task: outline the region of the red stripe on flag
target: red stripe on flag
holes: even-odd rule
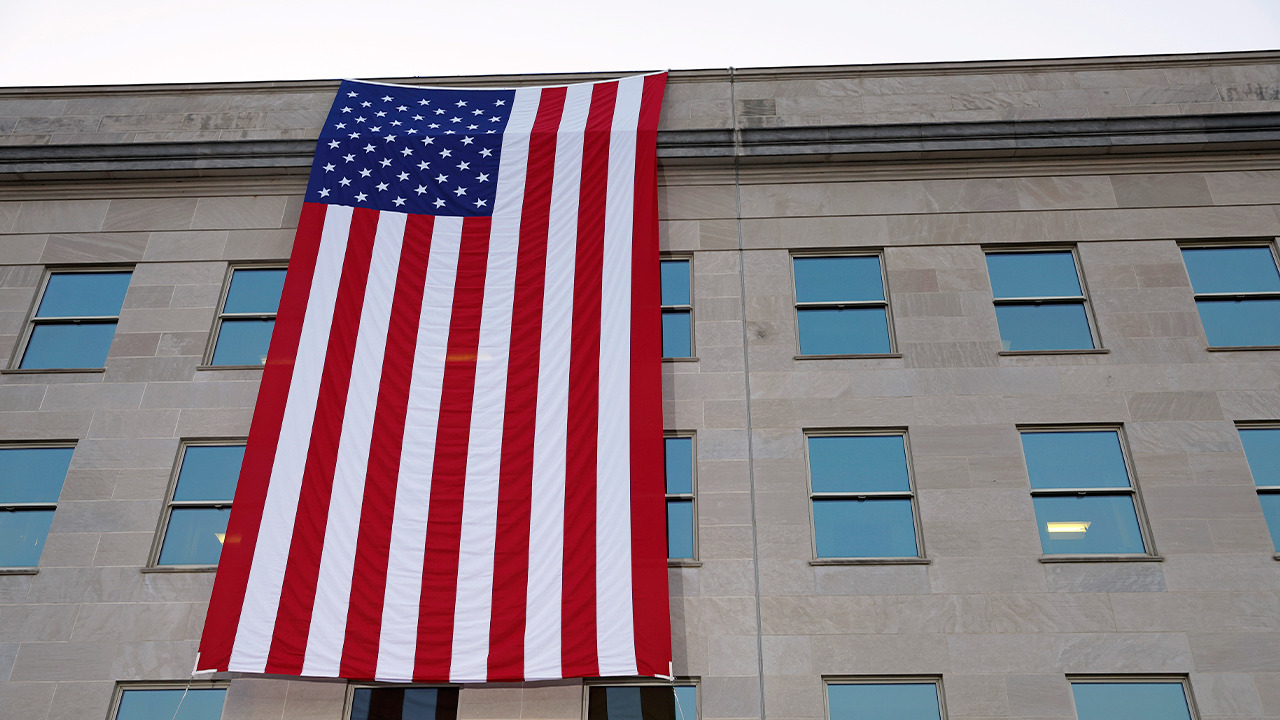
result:
[[[347,402],[347,395],[379,212],[358,208],[354,211],[337,294],[298,504],[297,516],[289,551],[266,672],[297,675],[302,670],[316,590],[340,436]]]
[[[391,534],[409,392],[434,221],[432,216],[408,215],[390,318],[380,385],[371,438],[371,444],[340,671],[344,678],[374,678],[376,670]]]
[[[632,585],[637,671],[642,677],[670,674],[671,640],[666,559],[653,552],[654,547],[666,547],[664,481],[658,458],[662,458],[661,335],[658,247],[658,215],[656,185],[656,129],[667,74],[649,76],[645,79],[637,136],[633,252],[631,372]]]
[[[556,147],[556,133],[563,111],[566,93],[565,88],[544,89],[530,138],[526,187],[521,220],[513,310],[498,503],[488,665],[489,681],[523,680],[533,455],[536,417],[549,214]]]
[[[480,330],[486,276],[491,218],[465,218],[463,224],[443,382],[425,550],[414,677],[446,682],[450,677],[463,502]]]
[[[200,646],[200,669],[227,670],[245,595],[291,380],[328,205],[305,202],[300,217],[276,319],[233,504],[237,511],[232,514],[226,534]]]
[[[596,493],[599,402],[600,325],[603,252],[610,131],[617,92],[617,82],[594,85],[584,139],[578,224],[569,384],[569,421],[566,457],[564,558],[562,621],[562,671],[565,676],[589,676],[598,675],[596,593]]]

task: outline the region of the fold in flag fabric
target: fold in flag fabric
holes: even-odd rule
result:
[[[656,131],[665,73],[590,84],[516,89],[429,88],[343,81],[318,143],[201,643],[197,669],[414,682],[516,681],[594,676],[666,676],[671,663],[661,431],[659,276],[657,246]]]

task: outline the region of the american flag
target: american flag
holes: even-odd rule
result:
[[[416,682],[514,681],[593,676],[666,676],[670,660],[663,493],[655,144],[665,73],[590,84],[518,89],[427,88],[344,81],[321,132],[201,643],[197,669]]]

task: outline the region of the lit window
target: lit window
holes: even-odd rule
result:
[[[1086,300],[1074,254],[1071,250],[1026,252],[989,252],[986,257],[1003,351],[1083,350],[1096,348],[1086,307]]]
[[[940,699],[939,680],[925,681],[912,680],[874,681],[828,681],[826,685],[828,713],[828,720],[882,720],[886,718],[897,720],[942,720],[943,714]]]
[[[1036,430],[1022,431],[1021,438],[1043,552],[1048,555],[1141,554],[1147,551],[1136,507],[1136,499],[1118,429],[1088,430]]]
[[[900,558],[920,556],[915,517],[913,484],[908,466],[905,435],[898,433],[856,435],[809,435],[807,441],[815,551],[817,558]]]
[[[691,262],[687,259],[663,259],[661,263],[661,289],[662,351],[663,357],[673,358],[680,357],[693,357],[692,337],[692,317],[690,275]]]
[[[216,338],[210,364],[217,366],[261,365],[265,363],[286,272],[285,268],[252,268],[233,268],[215,329]]]
[[[1257,486],[1259,500],[1276,550],[1280,553],[1280,428],[1274,427],[1258,428],[1241,428],[1239,432],[1254,481]]]
[[[226,687],[194,687],[175,686],[162,688],[129,688],[121,690],[114,720],[217,720],[221,718],[226,691]]]
[[[795,256],[793,260],[796,306],[800,355],[870,355],[892,353],[893,349],[889,327],[889,310],[879,255],[857,255],[853,256]]]
[[[49,275],[29,328],[29,334],[19,367],[25,369],[102,368],[105,364],[131,275],[130,271],[115,270],[87,272],[54,272]]]
[[[244,453],[244,444],[226,445],[187,444],[183,447],[179,461],[179,468],[162,525],[163,529],[156,564],[165,566],[180,565],[217,565]]]
[[[588,686],[587,720],[698,720],[697,686],[694,682],[677,680],[673,685],[646,685]]]
[[[1187,691],[1183,681],[1176,679],[1155,681],[1109,680],[1077,680],[1071,682],[1072,691],[1078,720],[1193,720]]]
[[[696,559],[696,523],[695,472],[693,441],[691,436],[664,437],[668,559]]]
[[[352,692],[350,720],[454,720],[457,716],[459,692],[457,688],[449,688],[411,687],[355,687]]]
[[[1246,247],[1188,247],[1181,250],[1192,286],[1196,302],[1209,345],[1217,347],[1280,346],[1280,275],[1270,246]]]
[[[73,447],[49,447],[12,446],[0,448],[0,567],[12,568],[37,566],[53,517],[73,452]]]

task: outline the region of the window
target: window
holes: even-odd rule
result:
[[[215,566],[218,562],[244,452],[244,444],[202,444],[188,443],[181,448],[177,473],[161,525],[155,564],[163,566],[186,565]]]
[[[921,556],[915,514],[913,484],[907,460],[906,436],[899,431],[873,434],[812,434],[807,437],[807,445],[815,551],[816,558],[904,558]]]
[[[697,688],[696,683],[686,680],[677,680],[672,685],[593,685],[587,687],[587,720],[698,720]]]
[[[696,524],[695,471],[693,436],[674,436],[664,438],[668,559],[696,559]]]
[[[1118,429],[1033,429],[1020,432],[1043,553],[1050,555],[1139,554],[1147,552],[1147,543],[1138,519],[1137,500]]]
[[[1280,427],[1255,427],[1253,428],[1240,428],[1239,432],[1254,481],[1257,486],[1259,500],[1276,550],[1280,553]]]
[[[456,720],[459,692],[455,687],[438,688],[409,686],[405,687],[354,687],[351,696],[349,720]]]
[[[1074,252],[1068,249],[1019,252],[988,252],[986,257],[1003,351],[1022,352],[1092,349],[1096,347],[1086,307],[1087,303]]]
[[[73,447],[10,446],[0,448],[0,567],[7,568],[35,567],[38,563],[53,517],[73,452]]]
[[[690,259],[663,259],[661,263],[661,287],[662,353],[665,358],[686,358],[693,356],[692,333],[691,280],[690,272],[691,264]]]
[[[83,272],[53,272],[49,274],[29,326],[29,332],[19,368],[26,369],[100,368],[104,366],[132,272],[125,270]]]
[[[1271,246],[1242,247],[1183,247],[1182,253],[1209,346],[1217,347],[1280,346],[1280,278]]]
[[[203,682],[200,687],[179,686],[139,688],[122,688],[119,692],[114,720],[217,720],[221,718],[226,690],[225,686],[212,687]]]
[[[283,267],[246,267],[232,269],[229,282],[214,330],[215,337],[210,364],[217,366],[259,366],[265,363],[286,272]]]
[[[882,720],[889,717],[895,720],[941,720],[944,716],[941,698],[940,679],[923,680],[913,678],[860,681],[839,681],[829,680],[826,685],[828,720]]]
[[[1145,681],[1121,679],[1075,679],[1070,682],[1078,720],[1193,720],[1188,691],[1183,680],[1176,679]]]
[[[887,297],[879,255],[853,255],[849,256],[795,256],[793,262],[799,348],[800,355],[867,355],[893,353]]]

